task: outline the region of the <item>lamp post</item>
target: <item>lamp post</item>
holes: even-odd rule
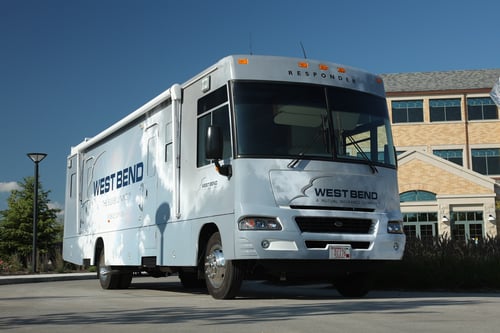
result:
[[[33,211],[33,233],[32,254],[32,261],[33,273],[37,273],[37,234],[38,212],[38,164],[48,155],[44,153],[28,153],[27,156],[34,162],[35,166],[34,177],[35,177],[34,184],[34,188]]]

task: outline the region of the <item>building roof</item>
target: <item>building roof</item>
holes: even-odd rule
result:
[[[443,71],[383,74],[379,75],[383,78],[386,92],[390,93],[405,92],[423,92],[456,90],[465,91],[485,89],[491,89],[500,77],[500,68],[496,69],[470,70]]]

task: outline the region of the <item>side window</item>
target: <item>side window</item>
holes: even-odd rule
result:
[[[152,177],[156,175],[157,161],[157,151],[158,125],[154,124],[146,129],[146,136],[148,137],[147,142],[147,161],[146,172],[147,176]]]
[[[197,168],[211,163],[205,157],[205,146],[207,129],[210,125],[219,126],[221,129],[223,136],[223,159],[230,158],[232,154],[230,130],[229,113],[227,91],[227,87],[224,86],[201,98],[198,102],[197,138]]]
[[[205,159],[206,133],[207,128],[211,125],[211,113],[209,113],[199,118],[198,117],[197,145],[197,167],[200,167],[209,164],[209,161]]]
[[[171,163],[173,159],[172,148],[172,124],[173,123],[169,122],[166,124],[165,131],[165,157],[164,159],[166,163]]]
[[[74,198],[75,197],[76,185],[76,173],[72,173],[70,176],[70,183],[69,196],[70,198]]]
[[[219,126],[221,129],[223,136],[223,159],[227,159],[231,157],[231,144],[230,131],[229,116],[229,112],[228,105],[226,105],[212,112],[212,125]]]
[[[85,172],[84,179],[84,188],[86,188],[86,191],[83,191],[84,195],[83,199],[88,199],[92,197],[92,192],[93,188],[92,185],[93,177],[93,173],[94,157],[91,157],[84,161],[84,168]]]
[[[147,175],[151,177],[156,175],[155,161],[156,145],[157,141],[156,137],[152,137],[148,139],[147,152]]]

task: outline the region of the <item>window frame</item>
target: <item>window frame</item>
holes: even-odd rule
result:
[[[415,212],[403,212],[403,228],[407,238],[412,239],[419,239],[425,242],[432,242],[438,235],[438,211]],[[426,234],[428,228],[426,227],[430,227],[431,233],[430,235]],[[411,219],[410,221],[410,217],[415,217]]]
[[[485,234],[484,211],[454,211],[450,213],[451,221],[450,225],[451,229],[451,237],[459,241],[463,241],[467,243],[472,240],[477,241],[485,238]],[[476,228],[474,227],[481,226],[480,230],[481,230],[480,234],[474,233],[474,238],[471,234],[471,227]],[[463,235],[458,233],[459,231],[463,231]]]
[[[209,116],[209,122],[203,122],[203,124],[208,126],[216,124],[214,121],[217,113],[225,113],[227,124],[223,129],[224,141],[229,143],[229,147],[225,145],[224,150],[223,159],[228,159],[233,156],[232,131],[231,129],[232,125],[229,98],[228,84],[225,84],[199,99],[197,105],[196,132],[196,167],[199,168],[212,164],[210,161],[205,159],[206,130],[207,126],[200,126],[201,122]]]
[[[499,120],[499,109],[491,98],[486,96],[484,97],[467,97],[467,117],[468,121],[472,121],[493,120]],[[495,109],[495,113],[494,117],[485,117],[485,106],[490,106]],[[477,113],[475,111],[471,112],[471,108],[475,108],[479,106],[481,110],[481,117],[470,118],[472,117],[470,116]],[[471,105],[473,101],[481,102],[476,105]],[[484,102],[488,101],[488,104],[484,103]]]
[[[500,147],[493,147],[489,148],[472,148],[470,152],[471,152],[470,156],[471,162],[471,170],[487,176],[498,175],[500,174],[500,166],[497,167],[499,172],[495,172],[495,164],[498,159],[498,165],[500,165]],[[493,151],[493,155],[487,155],[489,154],[481,155],[475,155],[475,153],[483,152],[484,151]],[[484,171],[481,167],[478,163],[484,164]],[[492,166],[489,166],[491,162]],[[490,173],[490,171],[493,167],[493,169]],[[484,162],[481,161],[484,159]]]
[[[246,80],[232,80],[231,85],[231,94],[235,137],[234,158],[270,158],[299,160],[304,159],[339,162],[371,164],[383,167],[396,168],[396,158],[394,153],[390,121],[385,98],[361,91],[332,86],[301,83]],[[301,122],[297,122],[298,117],[307,113],[303,112],[304,108],[310,108],[314,116]],[[303,136],[306,140],[295,140]],[[253,136],[260,131],[259,137]]]
[[[397,124],[418,123],[424,123],[424,103],[423,99],[416,99],[414,100],[391,100],[391,120],[392,124]],[[395,110],[405,110],[405,119],[399,118],[401,116],[395,117]],[[420,112],[417,118],[414,114],[413,117],[409,116],[417,110]],[[396,107],[397,104],[401,105],[405,104],[405,107]],[[410,106],[411,103],[415,103],[415,106]]]
[[[406,191],[402,193],[400,193],[400,202],[411,202],[430,201],[436,201],[436,194],[432,192],[428,191],[420,190],[409,190],[411,191]],[[402,198],[407,198],[406,200],[402,201]],[[419,195],[424,197],[419,199]]]
[[[433,149],[433,151],[432,151],[434,155],[461,166],[463,166],[463,149],[459,148],[457,149]],[[460,155],[459,157],[451,156],[444,156],[446,155],[450,155],[445,153],[458,153],[459,151]],[[459,158],[461,162],[462,163],[457,163],[455,160]]]
[[[439,98],[437,99],[429,99],[429,122],[433,123],[440,122],[455,122],[462,121],[462,107],[460,98]],[[458,119],[450,119],[453,114],[457,112],[458,107]],[[442,118],[436,116],[441,115],[437,113],[442,111]],[[446,105],[449,104],[458,103],[458,105]],[[441,104],[439,105],[432,105],[434,104]]]

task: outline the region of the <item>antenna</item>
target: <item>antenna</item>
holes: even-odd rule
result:
[[[307,59],[307,57],[305,49],[303,45],[302,41],[299,42],[303,53],[304,58]]]

